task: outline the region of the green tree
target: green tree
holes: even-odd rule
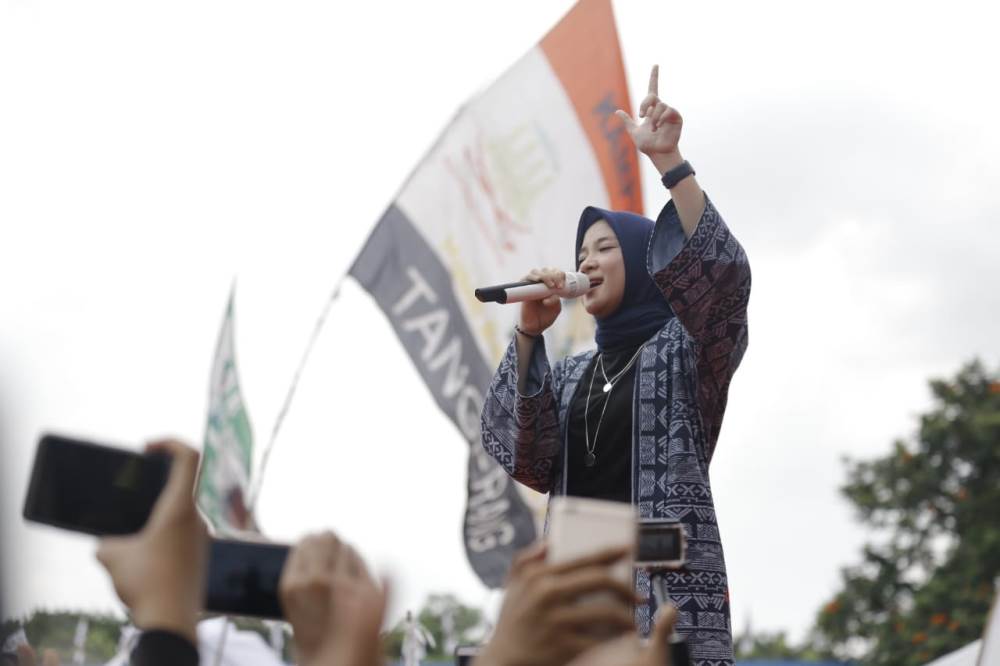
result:
[[[807,637],[802,644],[796,644],[790,643],[784,631],[754,633],[747,630],[738,635],[734,636],[734,647],[735,657],[738,661],[751,660],[785,660],[818,661],[831,658],[832,655],[812,644],[812,637]]]
[[[63,662],[68,663],[71,659],[74,651],[73,642],[78,621],[82,618],[88,619],[88,630],[85,646],[85,652],[90,661],[107,661],[115,654],[121,627],[123,623],[121,619],[108,615],[99,615],[69,611],[57,611],[37,610],[20,620],[10,619],[3,622],[4,633],[17,626],[23,627],[28,640],[36,650],[51,649],[58,652]]]
[[[481,639],[484,628],[484,616],[481,610],[463,604],[452,594],[431,594],[416,615],[418,620],[432,635],[436,644],[434,648],[428,648],[426,656],[430,659],[451,659],[453,655],[445,653],[444,619],[447,614],[451,614],[455,639],[461,644],[476,642]],[[405,621],[401,621],[395,628],[383,636],[384,653],[389,657],[398,658],[401,653]]]
[[[935,405],[919,418],[919,428],[912,442],[897,440],[888,456],[866,461],[848,461],[848,481],[841,490],[854,506],[861,522],[882,536],[866,544],[859,564],[842,570],[842,589],[818,612],[817,635],[839,657],[860,657],[864,662],[889,666],[917,666],[979,638],[995,591],[994,582],[1000,571],[1000,390],[1000,372],[988,372],[978,360],[963,367],[954,379],[930,381]]]

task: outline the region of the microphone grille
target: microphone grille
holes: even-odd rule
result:
[[[565,286],[566,296],[570,298],[574,298],[582,295],[587,292],[590,286],[589,278],[583,273],[579,272],[565,272],[565,280],[566,278]]]

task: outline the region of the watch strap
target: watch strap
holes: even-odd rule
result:
[[[677,185],[680,181],[687,177],[696,173],[694,169],[689,162],[685,160],[680,164],[667,171],[662,178],[662,183],[667,189],[671,189]]]

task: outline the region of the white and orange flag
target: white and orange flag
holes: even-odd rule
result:
[[[513,553],[536,538],[535,520],[513,481],[485,452],[480,443],[480,414],[489,382],[511,338],[518,307],[478,303],[473,292],[479,286],[509,282],[539,266],[573,267],[575,234],[579,214],[588,205],[642,213],[636,151],[614,110],[631,108],[610,0],[581,0],[543,39],[485,91],[465,103],[405,183],[395,201],[386,210],[349,272],[371,293],[388,318],[442,410],[455,422],[470,447],[464,537],[469,562],[486,586],[501,586]],[[579,305],[571,305],[546,334],[549,353],[560,356],[592,342],[592,324]]]

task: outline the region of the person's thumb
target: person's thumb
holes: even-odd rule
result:
[[[637,126],[635,120],[625,111],[620,109],[615,111],[615,115],[622,120],[626,128],[630,133],[634,131]]]
[[[18,663],[22,666],[35,666],[37,663],[37,654],[33,648],[29,645],[21,643],[16,648],[18,656]]]
[[[129,550],[130,537],[105,537],[100,540],[95,554],[96,558],[109,574],[114,588],[119,597],[126,606],[131,606],[130,586],[125,580],[129,577],[123,573],[123,568],[130,555]]]
[[[100,564],[111,573],[115,567],[117,562],[121,560],[121,552],[124,547],[123,538],[119,537],[107,537],[99,540],[95,556]]]

